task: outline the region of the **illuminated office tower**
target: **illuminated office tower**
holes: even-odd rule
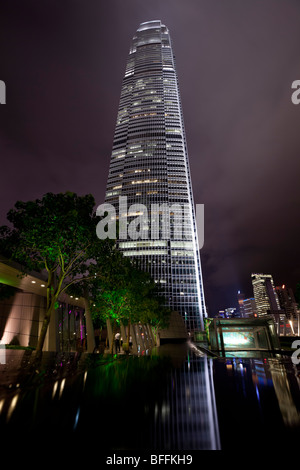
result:
[[[276,286],[276,291],[281,309],[285,311],[287,317],[290,318],[297,317],[298,308],[297,303],[295,299],[294,294],[291,288],[290,288],[285,285],[281,285],[283,286]]]
[[[155,281],[159,283],[170,307],[181,314],[188,330],[203,328],[203,318],[206,314],[199,251],[187,148],[176,70],[169,31],[160,21],[149,21],[140,25],[132,40],[123,81],[115,131],[107,186],[105,202],[119,207],[122,199],[122,205],[118,216],[123,228],[118,240],[118,246],[125,255],[139,260],[141,267],[149,271]],[[140,223],[140,238],[132,239],[124,229],[124,222],[128,228],[132,222],[139,219]],[[162,227],[161,218],[166,206],[171,209],[169,216],[169,234]],[[144,213],[135,204],[143,204],[147,209],[147,220]],[[184,238],[177,228],[184,229]],[[177,223],[181,216],[183,223]]]
[[[255,300],[254,298],[248,298],[243,300],[243,317],[246,318],[257,317],[257,310]]]
[[[280,306],[276,292],[273,280],[272,275],[268,274],[252,274],[252,282],[254,297],[256,305],[258,317],[265,315],[269,313],[273,313],[280,310]]]
[[[244,298],[244,294],[239,291],[238,292],[237,296],[239,307],[240,317],[244,317],[243,303],[245,296]]]

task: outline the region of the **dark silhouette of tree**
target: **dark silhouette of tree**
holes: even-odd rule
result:
[[[8,212],[7,218],[12,227],[4,226],[0,227],[0,252],[21,264],[24,276],[31,271],[43,271],[47,273],[47,306],[45,316],[39,336],[36,349],[36,358],[40,357],[51,316],[56,307],[60,295],[65,291],[80,282],[82,284],[93,279],[103,279],[111,254],[115,249],[115,242],[109,239],[101,240],[96,236],[96,225],[99,220],[96,216],[94,208],[95,201],[92,195],[78,196],[74,193],[67,192],[56,194],[48,193],[41,198],[34,201],[16,203],[14,208]]]

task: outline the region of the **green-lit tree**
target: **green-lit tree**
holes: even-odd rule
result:
[[[127,334],[126,341],[123,345],[124,350],[128,353],[129,347],[130,329],[132,324],[139,322],[150,325],[163,327],[167,326],[169,317],[170,311],[165,305],[165,299],[161,296],[157,285],[153,280],[148,272],[140,270],[136,263],[118,252],[114,256],[110,265],[110,269],[109,274],[101,284],[100,290],[95,283],[91,293],[91,309],[93,318],[104,317],[112,321],[113,327],[113,333],[112,338],[114,338],[117,324],[123,323],[127,328]],[[113,342],[110,343],[110,352],[113,353]]]
[[[57,194],[48,193],[41,198],[34,201],[16,203],[14,208],[8,212],[7,218],[12,227],[4,226],[0,227],[0,252],[22,264],[24,275],[32,270],[43,271],[47,273],[47,306],[45,316],[39,336],[36,349],[36,358],[40,358],[44,342],[51,316],[57,304],[60,295],[66,290],[79,283],[88,282],[92,279],[104,279],[106,269],[110,262],[111,255],[115,250],[115,242],[109,239],[101,240],[96,236],[96,225],[99,220],[96,216],[94,208],[95,201],[92,195],[78,196],[74,193],[69,192]]]
[[[0,300],[2,300],[7,299],[11,297],[15,294],[17,290],[15,287],[0,283]]]

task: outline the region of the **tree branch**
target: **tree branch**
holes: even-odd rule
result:
[[[76,255],[68,265],[65,271],[66,275],[68,275],[72,270],[70,269],[74,263],[80,256],[88,247],[89,246],[91,245],[91,242],[89,243]]]
[[[92,275],[94,276],[90,276],[79,278],[74,279],[63,288],[62,289],[60,292],[62,293],[63,292],[72,285],[78,282],[83,281],[83,282],[87,280],[95,279],[96,278],[100,278],[104,279],[104,276],[98,275]]]
[[[58,246],[60,260],[61,262],[61,269],[64,274],[65,272],[64,265],[65,265],[63,256],[62,255],[60,247]]]

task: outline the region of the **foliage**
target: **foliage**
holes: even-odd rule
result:
[[[59,297],[64,291],[75,296],[84,297],[88,300],[95,324],[103,325],[107,317],[114,322],[128,324],[140,321],[157,326],[166,326],[169,311],[164,305],[164,299],[160,294],[157,286],[148,273],[140,270],[136,264],[116,249],[115,242],[109,239],[101,240],[96,235],[97,218],[94,210],[95,202],[92,195],[78,196],[72,192],[55,194],[49,193],[34,201],[24,202],[18,201],[8,213],[7,217],[12,227],[4,226],[0,227],[0,252],[8,257],[21,263],[24,275],[33,270],[47,272],[47,310],[37,345],[37,351],[41,352],[52,312],[56,307]]]
[[[95,287],[92,293],[92,302],[91,309],[93,318],[102,317],[108,318],[114,322],[126,324],[140,322],[163,327],[167,326],[170,310],[165,307],[165,300],[161,294],[157,285],[153,280],[148,272],[139,269],[137,263],[128,258],[124,257],[120,252],[116,252],[113,257],[109,268],[109,274],[101,284],[101,289]]]
[[[0,300],[8,299],[9,298],[13,296],[17,292],[17,288],[16,288],[12,286],[1,283],[0,284]]]
[[[97,278],[101,279],[111,253],[115,249],[114,242],[108,239],[104,240],[99,240],[96,234],[96,226],[98,221],[94,210],[95,202],[92,195],[78,196],[74,193],[69,192],[56,194],[48,193],[40,199],[27,202],[17,202],[14,208],[8,212],[7,217],[13,228],[6,226],[0,227],[0,252],[23,265],[23,275],[33,270],[47,272],[47,310],[36,350],[41,351],[52,312],[61,293],[77,283]]]

